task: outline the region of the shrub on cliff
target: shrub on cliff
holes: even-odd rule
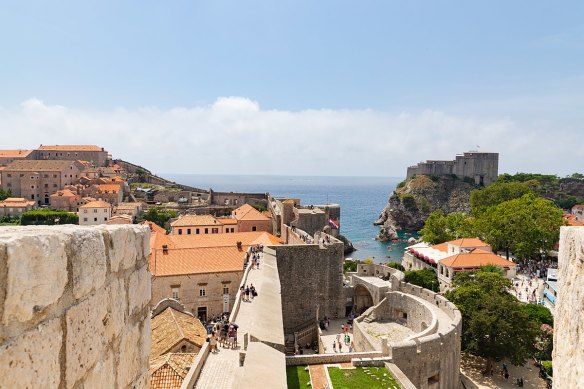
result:
[[[401,201],[406,209],[410,210],[411,211],[417,209],[415,197],[413,195],[409,194],[405,194],[401,196]]]

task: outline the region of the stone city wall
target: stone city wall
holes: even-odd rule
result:
[[[106,226],[84,227],[74,226],[0,227],[0,376],[3,380],[0,386],[14,388],[131,388],[147,388],[149,384],[148,363],[150,348],[150,320],[149,309],[151,287],[146,258],[149,252],[149,229],[142,226]]]
[[[554,387],[563,388],[584,388],[584,333],[581,328],[584,321],[584,227],[561,227],[558,266],[558,294],[555,308],[554,325],[554,346],[553,351]]]
[[[337,241],[333,243],[320,246],[315,244],[289,245],[275,246],[271,249],[275,252],[280,279],[284,329],[286,333],[307,321],[326,316],[333,318],[344,317],[345,309],[342,266],[343,260],[343,244]]]

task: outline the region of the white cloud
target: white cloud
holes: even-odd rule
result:
[[[524,123],[502,116],[474,117],[434,110],[394,113],[366,110],[305,110],[301,111],[261,110],[259,103],[243,97],[222,97],[210,106],[180,107],[164,110],[152,106],[133,110],[121,108],[110,111],[97,112],[47,104],[38,99],[26,100],[17,110],[0,109],[1,148],[33,148],[41,144],[98,144],[117,157],[141,164],[157,173],[260,174],[303,175],[355,175],[404,176],[407,166],[426,159],[452,159],[455,154],[481,146],[481,150],[500,152],[500,172],[523,171],[564,174],[572,173],[584,165],[584,152],[577,147],[570,151],[571,159],[566,159],[566,148],[555,139],[564,135],[552,126],[554,122]]]

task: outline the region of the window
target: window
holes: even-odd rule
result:
[[[35,195],[33,194],[31,194],[31,199],[34,200]]]
[[[229,230],[229,228],[226,228],[225,232],[227,233],[231,232]]]
[[[85,221],[83,222],[87,222],[88,220],[88,219],[86,216],[83,220]]]
[[[57,184],[53,184],[53,187],[56,188],[59,186]]]
[[[48,178],[48,174],[44,174],[43,176],[44,178]]]
[[[212,233],[214,234],[218,233],[218,228],[212,228]]]
[[[257,227],[255,226],[253,226],[252,229],[252,231],[257,231]]]
[[[173,299],[180,300],[180,286],[171,286],[171,295]]]
[[[48,188],[49,187],[48,183],[45,183],[44,186],[46,188]]]
[[[107,217],[104,217],[104,221],[107,221]]]
[[[12,176],[9,172],[7,175],[8,178],[11,178]]]
[[[198,227],[196,230],[196,234],[199,234],[200,233],[200,229]]]
[[[7,187],[11,187],[12,185],[13,184],[9,182],[8,184],[7,182]]]
[[[189,234],[191,234],[191,230],[189,227],[187,230],[187,234],[191,235]]]
[[[181,235],[182,235],[182,229],[178,229],[178,234]]]
[[[205,228],[205,234],[208,234],[208,228]]]
[[[229,288],[227,287],[223,287],[223,293],[224,295],[228,295],[229,293]]]
[[[102,210],[105,212],[103,213],[107,213],[107,209]]]
[[[206,290],[203,288],[202,287],[199,291],[199,296],[201,297],[205,297],[206,295]]]
[[[93,210],[95,214],[96,213],[99,211],[96,209]]]
[[[87,209],[84,209],[83,212],[86,213],[87,213]]]
[[[54,173],[53,178],[57,178],[57,174],[55,174]]]

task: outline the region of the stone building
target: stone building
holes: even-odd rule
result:
[[[249,204],[245,204],[232,211],[231,217],[237,221],[237,231],[240,232],[265,231],[269,231],[270,225],[270,219],[268,218]]]
[[[192,353],[197,354],[206,341],[207,335],[207,331],[200,321],[191,314],[168,306],[168,307],[152,316],[151,329],[152,340],[151,344],[150,359],[158,357],[168,353]]]
[[[0,150],[0,166],[6,166],[13,162],[17,160],[32,159],[33,155],[32,150]]]
[[[31,226],[27,227],[0,227],[0,375],[2,388],[132,388],[146,389],[149,385],[148,363],[150,352],[150,278],[147,268],[147,259],[149,235],[148,229],[141,226],[99,227],[57,226]]]
[[[505,271],[506,277],[511,279],[515,277],[516,271],[516,264],[493,253],[491,247],[486,243],[476,238],[463,238],[431,246],[424,242],[417,243],[406,248],[402,262],[403,266],[408,270],[417,270],[428,268],[436,271],[438,277],[440,290],[445,290],[450,288],[453,278],[456,273],[467,271],[476,271],[480,266],[491,265],[499,266]]]
[[[79,207],[79,225],[89,226],[92,225],[106,224],[110,220],[112,211],[112,207],[109,203],[102,201],[98,200],[90,202]]]
[[[57,209],[61,209],[70,212],[78,212],[82,197],[81,195],[69,189],[61,189],[50,195],[50,199],[49,202],[51,207]]]
[[[498,153],[471,151],[456,156],[455,161],[435,160],[429,160],[425,162],[421,162],[414,166],[407,167],[407,179],[411,179],[415,175],[456,175],[459,179],[470,178],[478,185],[488,185],[494,182],[498,176]]]
[[[34,209],[36,205],[35,201],[24,199],[26,198],[16,198],[10,197],[0,202],[0,216],[20,217],[24,212]]]
[[[104,148],[93,145],[42,145],[33,152],[33,158],[37,160],[65,160],[74,161],[79,160],[88,161],[95,166],[98,167],[106,166],[109,159],[109,154]]]
[[[63,160],[40,161],[32,160],[18,160],[13,162],[0,171],[1,177],[1,185],[4,190],[11,190],[14,197],[23,197],[35,201],[39,204],[49,204],[51,194],[67,185],[73,184],[77,182],[80,176],[82,165],[75,161]]]
[[[178,299],[187,310],[203,320],[211,316],[218,315],[231,310],[242,278],[247,257],[247,251],[250,246],[261,244],[265,246],[280,245],[280,240],[266,232],[257,232],[198,235],[167,235],[163,229],[152,223],[147,223],[152,231],[149,267],[152,277],[153,301],[159,301],[166,298]]]

